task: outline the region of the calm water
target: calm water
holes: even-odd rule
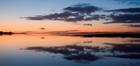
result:
[[[42,35],[12,35],[10,36],[0,36],[0,66],[79,66],[77,65],[84,66],[140,66],[140,39],[138,38],[104,38],[96,37],[90,38],[78,37],[62,36]]]

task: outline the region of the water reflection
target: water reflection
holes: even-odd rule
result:
[[[111,46],[98,47],[100,46],[94,47],[90,46],[86,46],[72,45],[63,46],[55,47],[29,47],[25,49],[29,50],[33,50],[41,52],[45,52],[43,51],[57,54],[60,53],[58,54],[63,54],[65,59],[69,60],[80,61],[84,61],[82,60],[87,61],[94,61],[98,59],[100,59],[98,58],[100,57],[95,54],[102,53],[108,53],[106,52],[113,54],[111,55],[103,55],[103,54],[101,55],[105,57],[106,56],[116,57],[125,58],[136,59],[140,59],[140,44],[111,44],[107,43],[106,44]]]
[[[90,51],[99,48],[97,47],[84,46],[72,45],[67,45],[67,46],[53,47],[28,47],[27,50],[44,51],[43,52],[46,51],[44,52],[48,52],[57,54],[60,53],[58,54],[63,54],[64,55],[64,59],[65,59],[78,62],[83,62],[83,63],[97,60],[98,58],[99,60],[99,57],[95,55]]]
[[[84,66],[101,66],[105,65],[110,66],[139,66],[140,64],[140,45],[139,38],[120,38],[114,37],[116,38],[109,38],[95,37],[89,38],[79,37],[63,36],[43,35],[13,35],[9,36],[0,36],[0,66],[4,66],[2,65],[9,66],[48,66],[46,65],[53,66],[75,66],[79,65]]]
[[[117,52],[116,51],[118,52],[127,53],[140,53],[140,44],[107,44],[113,46],[111,50],[109,51],[113,52]]]
[[[140,42],[140,40],[128,40],[128,42]]]
[[[40,39],[45,39],[45,37],[40,37]]]
[[[114,57],[126,58],[133,59],[140,59],[140,44],[108,44],[112,46],[112,49],[109,51],[112,52],[114,55]]]

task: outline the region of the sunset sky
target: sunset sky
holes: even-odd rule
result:
[[[140,19],[135,19],[138,18],[137,16],[140,16],[140,1],[138,0],[133,1],[131,0],[122,0],[124,1],[117,0],[119,1],[113,0],[0,0],[0,31],[8,31],[17,32],[36,31],[46,31],[44,32],[52,31],[56,31],[75,30],[92,32],[130,32],[140,31],[139,26],[140,28]],[[64,8],[71,7],[78,4],[89,4],[93,6],[95,6],[102,9],[102,11],[93,12],[93,13],[98,14],[106,14],[108,15],[113,13],[113,15],[117,17],[119,16],[114,15],[114,14],[113,10],[118,13],[123,15],[126,19],[122,21],[130,22],[128,23],[122,22],[118,22],[114,23],[115,21],[119,21],[121,20],[116,20],[119,19],[114,17],[111,19],[115,18],[114,21],[108,24],[103,24],[111,21],[101,20],[93,20],[95,19],[90,20],[86,21],[88,20],[83,19],[79,21],[67,21],[63,19],[57,20],[59,19],[54,19],[52,20],[48,18],[43,18],[38,20],[30,19],[30,17],[36,18],[36,15],[41,15],[39,16],[44,17],[44,15],[50,16],[50,14],[54,14],[57,13],[59,14],[64,12]],[[125,17],[129,17],[124,15],[126,15],[128,14],[131,18],[131,14],[134,18],[136,14],[136,17],[137,18],[129,19]],[[132,12],[133,8],[137,9],[137,13],[136,11]],[[105,12],[103,11],[108,10],[113,11],[111,12]],[[127,10],[125,11],[121,10],[118,9],[122,9]],[[46,28],[43,30],[39,29],[41,28]],[[81,5],[82,6],[77,6],[79,7],[83,6]],[[54,17],[51,18],[55,18],[55,15]],[[131,11],[129,12],[128,10],[129,10]],[[127,13],[125,12],[128,11],[128,12]],[[60,17],[62,17],[61,15]],[[134,24],[133,22],[134,20]]]

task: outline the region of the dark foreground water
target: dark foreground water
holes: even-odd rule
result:
[[[140,66],[140,39],[138,38],[110,38],[92,37],[88,38],[80,37],[60,36],[42,35],[13,35],[9,36],[0,36],[0,66]]]

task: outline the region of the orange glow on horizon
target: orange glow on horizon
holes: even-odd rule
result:
[[[51,21],[47,20],[37,21],[32,20],[20,19],[11,19],[6,20],[2,20],[0,21],[4,23],[0,24],[2,25],[0,29],[1,31],[5,31],[18,32],[34,31],[37,32],[43,32],[56,31],[75,30],[86,32],[128,32],[133,31],[140,30],[139,28],[131,28],[124,26],[119,25],[121,24],[115,25],[117,24],[103,24],[99,22],[95,22],[94,21],[93,26],[89,26],[79,25],[72,23],[60,21]],[[42,27],[46,29],[44,30],[40,30],[41,27],[42,29]]]

